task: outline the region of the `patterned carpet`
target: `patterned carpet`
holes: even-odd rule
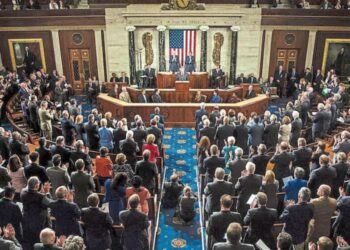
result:
[[[165,159],[165,163],[166,171],[165,176],[168,181],[174,169],[181,177],[181,182],[190,186],[195,194],[198,189],[196,161],[195,138],[195,130],[188,128],[168,128],[165,133],[163,145],[164,144],[166,156]],[[183,226],[181,222],[173,218],[174,213],[174,209],[165,209],[161,208],[159,222],[159,230],[156,243],[156,250],[182,249],[195,250],[202,249],[202,238],[205,232],[202,234],[201,230],[198,200],[196,204],[197,212],[193,225],[187,226]]]

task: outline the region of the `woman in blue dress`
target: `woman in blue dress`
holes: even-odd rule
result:
[[[104,203],[108,202],[109,203],[108,208],[109,206],[109,213],[112,218],[114,222],[114,224],[119,224],[119,212],[125,209],[125,205],[124,202],[126,191],[127,175],[124,173],[117,173],[113,179],[109,179],[105,181],[105,198]]]
[[[235,143],[235,138],[233,136],[229,136],[227,139],[227,143],[225,140],[225,145],[223,149],[222,150],[222,154],[224,154],[225,164],[226,166],[228,162],[234,160],[235,158],[235,151],[238,147],[234,145]]]

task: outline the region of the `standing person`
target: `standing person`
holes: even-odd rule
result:
[[[95,121],[95,117],[94,114],[89,114],[88,118],[88,122],[84,125],[84,131],[86,132],[87,140],[87,145],[90,149],[94,150],[98,150],[99,148],[99,137],[98,126]]]
[[[156,190],[158,190],[157,184],[158,176],[158,169],[155,163],[150,161],[149,159],[151,154],[149,150],[145,150],[143,153],[143,160],[141,160],[136,163],[135,174],[141,177],[142,179],[142,185],[146,187],[150,192],[152,194],[154,194]]]
[[[179,207],[180,205],[180,216],[184,223],[182,224],[185,225],[190,225],[192,222],[196,214],[194,205],[196,201],[196,197],[194,196],[193,195],[191,188],[188,186],[186,186],[183,191],[183,195],[180,200]]]
[[[105,181],[110,178],[111,178],[112,174],[112,168],[113,164],[109,156],[108,155],[108,149],[105,147],[101,147],[100,150],[100,155],[96,157],[95,162],[95,173],[98,178],[99,184],[100,186],[104,186]]]
[[[277,180],[275,179],[275,175],[272,170],[267,170],[262,183],[261,191],[263,191],[267,196],[267,205],[265,205],[269,208],[277,209],[278,201],[277,197],[277,193],[279,188],[279,184]]]
[[[111,234],[114,234],[114,230],[112,226],[113,224],[113,220],[109,214],[102,211],[98,208],[99,203],[99,199],[98,194],[94,193],[87,196],[87,204],[89,207],[83,209],[81,213],[81,219],[84,224],[85,229],[86,233],[86,243],[88,249],[111,249]]]
[[[114,150],[113,149],[113,132],[112,128],[107,128],[107,119],[103,118],[100,122],[101,126],[98,131],[100,140],[100,145],[101,147],[105,147],[110,151]]]
[[[225,167],[229,161],[231,161],[235,160],[235,152],[238,147],[234,145],[235,143],[235,138],[233,136],[229,136],[227,139],[227,143],[224,144],[227,144],[223,147],[222,152],[224,155],[225,163]]]
[[[255,173],[260,175],[264,176],[267,168],[267,165],[270,159],[270,156],[265,153],[267,153],[267,149],[265,145],[264,144],[260,144],[257,149],[258,154],[253,156],[249,159],[249,161],[255,164],[256,168]]]
[[[191,73],[196,71],[195,69],[196,61],[195,63],[195,58],[192,53],[191,51],[189,52],[188,53],[188,54],[185,59],[185,71]]]
[[[233,136],[234,131],[234,127],[231,125],[229,125],[229,119],[226,115],[223,119],[223,125],[219,126],[217,129],[215,136],[216,146],[217,144],[220,151],[221,151],[227,143],[227,141],[228,137]],[[226,143],[225,142],[226,140]]]
[[[149,211],[148,201],[151,197],[151,195],[149,191],[143,186],[141,186],[142,182],[142,178],[139,176],[134,176],[132,180],[132,187],[128,187],[125,194],[126,198],[127,199],[133,195],[133,194],[137,194],[139,196],[141,208],[141,212],[145,213],[147,216]]]
[[[178,72],[180,65],[179,60],[179,56],[177,55],[176,54],[174,50],[172,50],[171,55],[169,61],[169,71],[173,73],[174,75],[177,71]]]
[[[285,95],[285,82],[286,74],[284,70],[282,65],[279,65],[278,69],[275,71],[274,76],[275,81],[277,85],[278,95],[279,95],[281,99],[283,95],[284,97]]]
[[[312,151],[311,148],[307,147],[306,146],[306,142],[305,138],[299,138],[297,142],[298,146],[298,148],[293,150],[294,159],[292,165],[292,169],[296,169],[294,168],[299,167],[303,168],[305,173],[304,178],[306,180],[308,180],[310,172],[310,164],[312,155]]]
[[[283,191],[286,193],[284,198],[285,202],[290,201],[294,201],[296,204],[298,201],[298,193],[301,188],[306,187],[307,187],[307,181],[303,179],[305,173],[304,169],[300,168],[301,167],[296,167],[294,170],[294,179],[289,181],[286,183],[284,183],[282,190]]]
[[[8,165],[9,173],[10,178],[11,176],[11,183],[13,188],[15,188],[15,196],[14,200],[16,201],[20,201],[20,192],[25,188],[27,184],[27,180],[24,173],[24,169],[19,157],[15,154],[10,157]]]
[[[156,163],[157,159],[160,155],[158,145],[154,143],[155,141],[155,136],[152,134],[148,134],[146,140],[146,144],[143,144],[142,148],[142,152],[146,151],[144,150],[149,150],[151,154],[149,160],[150,161]]]
[[[302,126],[302,121],[299,117],[299,113],[298,111],[294,111],[292,112],[293,122],[292,120],[291,125],[290,142],[289,140],[290,144],[294,147],[297,147],[297,143],[299,136],[300,138]]]
[[[57,188],[61,186],[63,186],[67,187],[70,182],[70,177],[64,165],[62,167],[61,162],[61,157],[59,154],[55,154],[52,161],[53,162],[53,166],[48,168],[47,170],[47,174],[52,185],[51,192],[52,197],[56,197],[55,194]]]
[[[48,108],[48,104],[46,101],[42,101],[39,108],[38,112],[40,120],[40,128],[45,138],[49,140],[52,140],[52,126],[51,122],[54,118],[53,114],[54,116],[55,111],[51,109],[49,111]]]
[[[120,141],[120,149],[122,153],[126,156],[127,161],[131,166],[133,170],[135,169],[136,161],[136,153],[140,151],[139,150],[137,143],[134,141],[133,134],[134,134],[133,131],[129,130],[130,131],[127,131],[125,140]]]
[[[179,176],[175,173],[173,174],[172,174],[170,178],[170,182],[165,182],[164,185],[164,193],[162,199],[162,204],[164,208],[174,208],[178,205],[179,199],[183,189],[183,185],[179,180]]]

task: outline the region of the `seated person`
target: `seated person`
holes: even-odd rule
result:
[[[39,2],[36,0],[29,0],[28,5],[27,3],[26,9],[41,9]]]
[[[207,97],[206,95],[202,95],[200,90],[199,89],[196,93],[196,94],[193,99],[193,102],[196,103],[200,103],[205,102]]]
[[[185,72],[185,68],[183,67],[182,66],[179,70],[179,71],[176,75],[176,81],[188,81],[188,74],[189,73]]]
[[[118,82],[127,83],[129,85],[130,85],[129,78],[128,76],[127,78],[126,72],[121,72],[121,76],[118,81]]]
[[[215,69],[212,70],[212,78],[211,83],[213,88],[217,88],[220,87],[221,83],[225,82],[224,81],[225,74],[224,73],[220,67],[220,65],[217,65]]]
[[[222,101],[222,99],[219,95],[219,93],[217,89],[213,91],[213,95],[210,100],[210,103],[221,103]]]
[[[115,83],[119,81],[119,78],[118,78],[116,73],[112,73],[112,77],[110,78],[110,82],[114,82]]]
[[[301,0],[300,2],[296,4],[297,8],[308,9],[310,9],[310,5],[309,2],[305,1],[306,0]]]
[[[180,201],[180,216],[184,223],[184,225],[186,225],[190,224],[193,220],[196,214],[194,206],[196,199],[196,197],[194,197],[191,188],[188,186],[186,186],[183,191],[183,195]]]
[[[327,0],[325,0],[321,3],[320,8],[321,9],[332,9],[335,7]]]
[[[141,103],[148,103],[148,98],[146,94],[146,90],[144,88],[141,93],[142,94],[138,96],[138,102]]]
[[[248,99],[253,98],[257,96],[254,90],[253,89],[253,85],[249,85],[248,91],[247,92],[245,96],[245,99]]]
[[[156,80],[155,73],[155,68],[152,68],[151,65],[146,65],[146,66],[144,70],[144,77],[145,75],[144,82],[144,87],[154,88],[155,86],[155,78]]]
[[[49,7],[50,10],[55,10],[59,9],[59,7],[55,0],[50,0]]]
[[[113,89],[112,89],[108,92],[108,96],[115,97],[113,98],[118,98],[118,84],[115,84]]]
[[[119,95],[119,99],[122,101],[129,103],[131,103],[131,99],[126,87],[122,87],[122,91]]]
[[[162,103],[162,99],[160,95],[160,91],[159,89],[155,89],[153,95],[152,93],[151,99],[153,103]]]
[[[164,191],[162,199],[162,203],[164,208],[174,208],[178,205],[180,196],[182,192],[183,188],[183,184],[179,181],[179,176],[175,173],[173,173],[170,178],[170,182],[165,182],[164,185]]]
[[[244,83],[248,82],[247,81],[247,79],[245,78],[243,73],[242,72],[238,78],[237,76],[236,83],[234,84],[238,85]]]
[[[241,101],[241,99],[237,96],[235,92],[233,92],[231,97],[229,98],[227,102],[230,103],[236,103]]]
[[[252,72],[248,77],[247,79],[247,83],[254,84],[254,83],[258,83],[257,79]]]

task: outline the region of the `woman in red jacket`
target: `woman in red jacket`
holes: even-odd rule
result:
[[[150,161],[155,163],[156,162],[156,158],[160,156],[159,150],[157,145],[153,143],[155,142],[155,136],[153,134],[149,134],[146,139],[146,143],[142,145],[142,152],[146,151],[144,150],[149,150],[151,152],[149,160]]]

